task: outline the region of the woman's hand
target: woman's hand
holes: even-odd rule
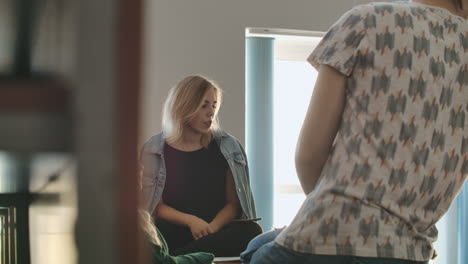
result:
[[[203,220],[195,216],[192,216],[190,223],[188,225],[195,240],[197,240],[209,234],[215,233],[214,232],[214,231],[210,224]]]

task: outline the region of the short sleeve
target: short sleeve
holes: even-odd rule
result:
[[[307,61],[313,65],[317,69],[322,64],[330,66],[345,75],[350,76],[353,71],[361,49],[363,50],[364,41],[363,40],[366,36],[366,32],[363,21],[364,17],[362,8],[358,6],[350,10],[343,15],[329,30],[316,48],[308,58]]]

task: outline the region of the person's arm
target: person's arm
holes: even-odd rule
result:
[[[152,250],[152,263],[157,264],[209,264],[213,263],[214,255],[210,253],[203,252],[199,252],[181,255],[175,256],[171,256],[169,252],[164,250],[158,246],[152,245],[153,249]]]
[[[169,249],[161,234],[158,232],[160,238],[163,242],[162,245],[157,245],[151,244],[152,250],[152,259],[151,263],[158,264],[211,264],[214,258],[214,254],[204,252],[200,252],[182,255],[174,256],[170,256]]]
[[[165,204],[162,198],[155,210],[156,217],[175,224],[177,225],[184,226],[190,228],[193,237],[197,240],[202,237],[207,235],[213,233],[214,231],[211,226],[207,222],[200,218],[196,216],[184,213],[177,210]]]
[[[305,120],[302,127],[296,147],[295,162],[297,174],[303,190],[307,196],[315,187],[321,174],[322,168],[327,160],[334,140],[340,125],[345,104],[345,100],[346,76],[327,65],[321,65],[319,68],[319,73],[307,112]]]
[[[215,218],[211,221],[210,225],[214,232],[218,232],[222,227],[229,223],[240,215],[241,211],[240,201],[239,200],[236,191],[235,184],[232,173],[229,168],[226,175],[226,199],[227,203],[218,213]]]
[[[214,258],[214,255],[210,253],[200,252],[182,255],[174,256],[170,255],[168,246],[163,236],[156,227],[156,235],[158,239],[159,239],[161,243],[156,245],[151,244],[152,248],[152,263],[159,264],[211,264]]]
[[[141,193],[141,205],[146,211],[150,212],[154,211],[161,196],[161,190],[156,186],[156,182],[158,182],[160,165],[161,165],[160,158],[151,151],[150,151],[152,143],[153,142],[149,141],[144,144],[141,150],[139,162],[139,185]]]

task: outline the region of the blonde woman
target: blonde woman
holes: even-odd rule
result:
[[[150,138],[143,147],[141,155],[143,197],[144,205],[155,217],[157,227],[165,237],[172,254],[176,255],[202,251],[212,253],[218,256],[235,256],[240,254],[250,240],[261,232],[260,226],[253,221],[233,221],[239,219],[251,219],[256,217],[254,203],[249,183],[247,160],[242,146],[237,139],[219,129],[217,115],[221,102],[221,89],[212,82],[201,76],[187,76],[171,89],[164,105],[162,132]]]
[[[214,258],[213,254],[202,252],[193,253],[184,255],[176,256],[171,256],[166,242],[165,242],[164,238],[153,224],[151,215],[147,212],[143,210],[139,210],[139,221],[140,227],[146,235],[148,241],[151,248],[151,257],[152,263],[157,264],[211,264]]]

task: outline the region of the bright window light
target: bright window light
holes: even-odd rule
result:
[[[4,237],[3,224],[3,216],[0,216],[0,262],[3,263],[5,262],[4,258],[5,258],[3,250],[4,250],[4,246],[3,241]]]
[[[274,195],[274,212],[273,227],[281,227],[289,224],[299,209],[305,197],[296,174],[294,157],[296,144],[309,103],[317,76],[317,72],[306,60],[307,57],[314,48],[320,38],[307,38],[305,39],[277,39],[275,43],[274,84],[274,88],[273,92],[274,102],[273,118],[274,128],[273,139],[274,137],[274,182],[275,186]]]

